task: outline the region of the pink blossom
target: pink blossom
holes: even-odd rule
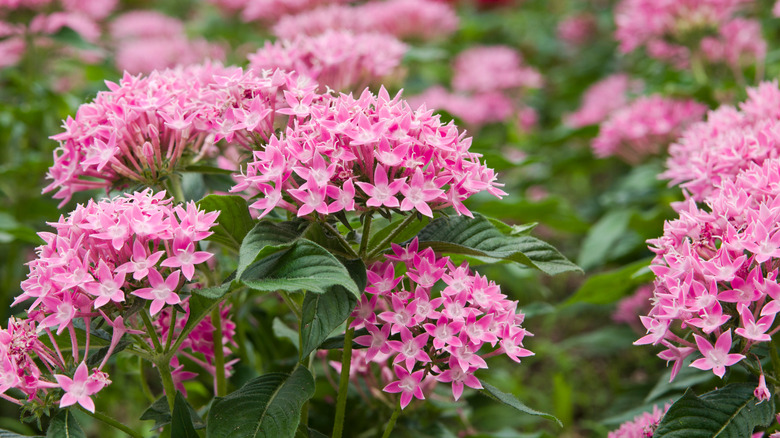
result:
[[[618,73],[609,76],[593,84],[585,91],[580,108],[575,112],[565,116],[565,123],[572,127],[577,128],[603,122],[612,112],[627,106],[632,94],[638,94],[644,86],[640,80],[632,80],[626,74]]]
[[[400,404],[402,409],[406,407],[411,401],[413,397],[422,400],[425,398],[421,388],[421,382],[423,377],[424,371],[420,370],[410,373],[405,369],[399,365],[395,365],[394,370],[398,380],[392,382],[386,386],[383,390],[389,393],[401,393]]]
[[[632,420],[625,422],[616,430],[608,433],[608,438],[643,438],[652,437],[656,428],[671,405],[667,403],[663,409],[659,409],[658,405],[653,406],[652,412],[645,412],[637,416]]]
[[[722,378],[725,372],[725,367],[733,365],[746,357],[741,354],[737,354],[729,353],[732,341],[731,334],[731,330],[728,330],[719,336],[714,346],[702,337],[694,334],[697,347],[704,357],[693,361],[690,366],[704,370],[708,370],[712,369],[714,374]]]
[[[59,407],[66,407],[77,403],[90,412],[95,412],[95,406],[93,400],[89,397],[97,391],[90,388],[90,378],[86,363],[81,362],[77,368],[72,379],[64,375],[58,374],[54,375],[58,384],[65,392],[60,402]]]
[[[521,55],[515,50],[507,46],[477,46],[461,52],[454,61],[454,70],[452,82],[453,89],[458,91],[487,92],[520,88],[539,88],[542,84],[541,74],[533,68],[524,65]]]
[[[589,41],[595,36],[597,29],[597,25],[595,17],[591,14],[587,13],[580,14],[567,17],[558,23],[557,32],[558,38],[569,45],[575,47],[581,46]]]

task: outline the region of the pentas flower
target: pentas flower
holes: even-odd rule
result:
[[[384,388],[385,392],[400,393],[401,406],[405,408],[413,398],[423,399],[427,389],[426,379],[450,385],[456,400],[460,397],[465,386],[478,389],[483,387],[474,374],[479,369],[487,368],[486,357],[502,353],[517,362],[533,353],[523,347],[524,338],[532,335],[520,326],[525,316],[517,311],[517,302],[509,300],[501,293],[498,285],[470,271],[467,264],[456,266],[446,257],[438,258],[430,248],[419,251],[416,238],[408,247],[393,246],[393,253],[388,255],[386,262],[374,264],[370,267],[366,292],[370,297],[362,300],[353,313],[352,328],[366,328],[369,334],[356,337],[355,343],[368,347],[357,362],[358,368],[366,368],[371,363],[393,364],[393,375]],[[435,285],[441,282],[443,287],[440,293],[434,293]],[[394,272],[405,272],[396,278]]]
[[[413,211],[429,216],[436,210],[453,207],[458,214],[472,215],[462,202],[472,195],[482,191],[501,197],[504,193],[497,182],[495,172],[479,161],[480,155],[469,151],[471,140],[460,133],[453,123],[444,125],[424,107],[415,111],[398,95],[392,98],[383,87],[376,96],[366,89],[357,99],[351,95],[303,95],[300,100],[310,102],[305,116],[295,116],[296,123],[279,137],[273,136],[263,149],[255,152],[244,174],[234,176],[240,182],[230,190],[236,192],[261,192],[264,196],[249,206],[264,216],[277,206],[300,216],[332,214],[344,211],[388,210]]]
[[[738,173],[755,163],[762,164],[764,160],[778,156],[780,137],[777,125],[780,120],[780,90],[776,81],[765,82],[754,88],[747,88],[748,99],[739,105],[739,109],[732,106],[725,105],[708,113],[706,122],[695,123],[684,131],[680,139],[668,147],[670,156],[666,163],[667,169],[660,177],[670,180],[670,185],[679,185],[691,197],[697,201],[701,201],[712,195],[715,188],[723,181],[734,179]]]
[[[209,0],[209,2],[231,14],[240,13],[242,19],[247,22],[254,21],[273,22],[285,16],[303,12],[324,5],[339,3],[346,3],[348,0]]]
[[[477,92],[486,92],[524,88],[539,88],[542,84],[541,74],[535,69],[525,65],[519,52],[507,46],[497,45],[495,46],[478,46],[470,48],[458,54],[454,61],[454,71],[452,81],[453,89],[458,91]]]
[[[765,55],[766,48],[760,33],[746,28],[744,19],[734,17],[744,5],[752,2],[748,0],[693,0],[671,1],[641,0],[623,0],[616,6],[615,19],[617,27],[615,35],[621,51],[627,53],[644,46],[650,56],[670,62],[674,65],[683,68],[689,64],[692,52],[703,52],[706,56],[718,52],[712,46],[722,47],[723,50],[745,49],[753,61],[761,61]],[[723,56],[719,53],[710,60],[714,61],[725,61],[734,67],[742,67],[744,58],[734,52],[734,56]],[[745,30],[757,40],[747,41]],[[718,36],[703,37],[714,33]]]
[[[504,93],[498,92],[479,93],[475,94],[452,92],[440,86],[428,87],[421,95],[412,96],[409,100],[411,104],[415,106],[426,105],[426,107],[438,110],[443,110],[462,121],[471,130],[478,130],[485,124],[505,122],[517,111],[517,102]],[[534,110],[525,106],[520,110],[531,111],[535,118]]]
[[[617,430],[609,432],[608,438],[648,438],[653,436],[656,429],[663,417],[671,406],[667,403],[663,409],[659,409],[658,405],[653,406],[653,412],[645,412],[622,424]]]
[[[573,113],[569,114],[564,118],[564,122],[570,127],[577,128],[593,124],[598,124],[605,120],[610,114],[619,109],[626,107],[633,96],[641,92],[643,85],[641,81],[631,79],[627,74],[617,73],[603,79],[590,86],[585,92],[579,109]]]
[[[94,101],[81,105],[74,118],[68,117],[64,124],[64,132],[51,137],[60,143],[54,154],[54,163],[47,176],[52,182],[43,192],[57,190],[54,197],[66,203],[74,192],[98,188],[117,189],[131,184],[158,185],[183,166],[197,162],[218,152],[217,142],[224,139],[227,144],[219,143],[220,147],[238,146],[252,150],[257,141],[267,141],[273,131],[276,113],[273,109],[286,107],[281,91],[301,92],[311,86],[291,75],[280,72],[245,72],[237,67],[224,67],[218,64],[204,64],[151,73],[147,76],[133,76],[126,74],[118,84],[107,82],[110,91],[100,91]]]
[[[112,40],[116,46],[115,62],[118,70],[128,72],[132,74],[143,73],[197,63],[206,60],[220,61],[225,59],[225,51],[223,47],[209,42],[204,39],[189,40],[185,34],[183,22],[155,11],[136,10],[123,14],[112,21],[110,28]]]
[[[593,141],[592,145],[595,155],[601,157],[616,156],[629,163],[636,164],[648,156],[657,154],[682,133],[687,126],[701,119],[707,110],[706,106],[691,100],[677,100],[663,97],[659,95],[642,96],[625,107],[612,112],[608,119],[600,126],[599,134]]]
[[[362,89],[370,85],[382,83],[400,75],[400,63],[408,47],[390,34],[370,33],[355,33],[348,31],[339,31],[329,30],[319,35],[313,36],[301,35],[293,40],[278,40],[274,43],[266,42],[264,47],[249,56],[250,67],[256,71],[281,69],[307,76],[318,82],[322,87],[327,86],[333,89],[345,91]]]
[[[780,286],[778,282],[779,242],[773,237],[779,232],[780,200],[780,159],[768,159],[762,165],[751,164],[733,180],[722,180],[705,200],[705,205],[699,206],[692,200],[678,205],[679,218],[665,223],[663,237],[649,241],[652,250],[656,255],[650,269],[656,274],[652,311],[641,319],[649,333],[636,344],[661,344],[668,349],[661,353],[665,359],[675,361],[676,367],[689,354],[698,351],[703,357],[694,361],[691,366],[712,371],[722,378],[727,367],[760,353],[752,348],[771,341],[778,329],[776,315],[780,310]],[[692,330],[694,337],[686,336]]]
[[[353,31],[357,33],[376,32],[392,35],[400,39],[417,39],[426,40],[439,39],[449,36],[458,29],[459,19],[454,9],[448,4],[432,0],[389,0],[385,1],[371,1],[355,6],[333,5],[307,10],[298,14],[284,16],[273,26],[273,33],[280,38],[292,40],[301,35],[318,35],[329,29]]]

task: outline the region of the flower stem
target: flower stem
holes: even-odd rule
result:
[[[213,335],[213,339],[215,358],[216,388],[215,387],[216,396],[220,397],[226,394],[225,361],[222,339],[223,339],[221,312],[218,305],[212,312],[211,317],[215,330]]]
[[[394,411],[386,427],[382,438],[390,438],[392,431],[401,412],[400,400]]]
[[[144,359],[140,357],[138,358],[139,366],[139,370],[140,382],[142,391],[149,401],[152,403],[156,400],[152,392],[147,383],[145,378],[144,365]]]
[[[143,309],[140,313],[147,331],[152,340],[155,350],[158,353],[163,352],[161,344],[151,320],[147,310]]]
[[[378,255],[383,252],[387,245],[389,245],[395,237],[403,231],[413,220],[417,218],[417,214],[410,214],[393,231],[378,244],[375,246],[364,260],[364,261],[368,261],[372,259]]]
[[[156,363],[160,375],[165,393],[168,403],[170,412],[173,413],[176,390],[173,382],[172,373],[168,362]]]
[[[182,203],[186,202],[186,201],[181,183],[181,175],[177,174],[171,174],[168,179],[169,184],[168,185],[172,195],[177,203]]]
[[[358,253],[361,259],[365,259],[366,251],[370,236],[370,232],[373,214],[370,212],[366,218],[364,222],[363,230],[361,236],[361,240],[359,249]]]
[[[346,240],[338,231],[338,230],[326,222],[322,221],[321,223],[323,227],[330,231],[339,241],[341,245],[347,252],[349,257],[355,258],[359,258],[359,255],[354,250],[350,244]]]
[[[83,412],[94,418],[115,428],[134,438],[142,438],[145,436],[140,433],[133,430],[127,426],[108,416],[99,412],[91,412],[85,409],[79,405],[79,409]]]
[[[352,348],[352,341],[354,334],[354,328],[348,328],[345,334],[342,362],[336,408],[332,438],[341,438],[343,430],[349,382],[349,377],[351,364]],[[350,317],[347,321],[347,328],[351,324],[353,318]]]

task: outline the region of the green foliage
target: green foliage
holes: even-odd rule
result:
[[[190,412],[191,408],[184,398],[181,393],[177,391],[175,398],[171,422],[171,437],[192,438],[199,438],[198,434],[195,430]]]
[[[774,419],[774,398],[760,404],[753,394],[754,385],[743,383],[735,383],[697,397],[691,389],[672,405],[661,421],[653,436],[663,438],[740,438],[750,436],[756,427],[767,427]]]
[[[507,393],[501,391],[495,387],[485,382],[481,382],[484,388],[481,393],[494,400],[511,407],[522,413],[545,418],[554,422],[563,428],[563,423],[554,416],[549,414],[538,411],[527,406],[517,399],[514,395]]]
[[[616,301],[633,291],[636,287],[647,283],[653,279],[653,273],[648,269],[651,259],[643,259],[615,270],[590,276],[571,297],[567,300],[567,304],[581,303],[602,304],[608,304]]]
[[[516,236],[502,231],[486,218],[476,214],[473,219],[461,216],[440,218],[433,221],[417,234],[422,247],[432,247],[436,253],[465,255],[487,262],[509,261],[535,268],[549,275],[553,275],[570,271],[580,271],[579,267],[572,263],[552,246],[538,239],[525,235]]]
[[[254,226],[254,222],[249,213],[246,202],[242,197],[234,195],[208,195],[197,202],[198,207],[206,211],[220,211],[220,215],[215,226],[210,229],[214,233],[207,239],[221,244],[233,250],[238,251],[244,238]]]
[[[211,438],[274,438],[294,437],[299,424],[302,405],[314,395],[314,381],[310,372],[304,366],[297,366],[291,374],[273,373],[263,375],[250,381],[241,388],[225,397],[217,397],[213,402],[208,418],[207,435]]]
[[[52,418],[47,431],[46,438],[86,438],[86,435],[77,421],[69,410],[67,409],[60,412]]]

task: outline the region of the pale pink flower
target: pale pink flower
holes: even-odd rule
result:
[[[410,373],[405,369],[399,365],[395,365],[394,370],[398,380],[392,382],[383,388],[384,391],[390,393],[401,393],[400,404],[402,409],[406,407],[411,401],[413,397],[422,400],[425,398],[421,387],[424,371],[420,370]]]
[[[637,416],[633,419],[622,424],[617,430],[609,432],[608,438],[648,438],[653,436],[655,430],[663,417],[671,405],[667,403],[663,409],[659,409],[658,405],[653,406],[652,412],[645,412]]]
[[[590,86],[584,93],[580,107],[577,111],[566,116],[564,120],[567,125],[577,128],[602,122],[613,112],[628,105],[629,101],[633,94],[638,94],[644,86],[640,80],[632,80],[627,74],[619,73],[609,76]]]
[[[704,357],[693,361],[690,366],[704,370],[712,370],[714,374],[721,378],[725,373],[725,367],[733,365],[746,357],[741,354],[730,353],[732,340],[731,335],[731,330],[728,330],[719,336],[714,346],[701,336],[694,335],[697,347]]]
[[[453,89],[459,91],[479,92],[483,93],[502,90],[524,88],[539,88],[542,84],[541,74],[534,68],[524,65],[522,57],[519,52],[507,46],[479,46],[470,48],[458,54],[454,61],[454,71],[452,81]]]
[[[72,379],[67,376],[59,374],[54,375],[58,384],[65,392],[59,404],[60,409],[77,403],[87,410],[93,413],[95,412],[95,406],[93,401],[90,396],[96,392],[90,388],[90,376],[86,363],[81,362],[77,368]]]

